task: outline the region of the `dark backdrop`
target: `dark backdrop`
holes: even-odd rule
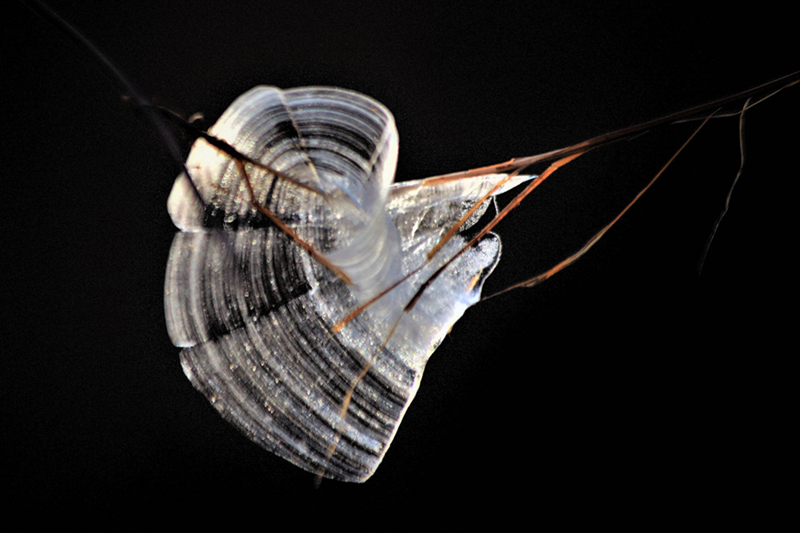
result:
[[[4,34],[3,257],[2,435],[4,480],[21,508],[162,506],[187,517],[286,512],[281,497],[308,508],[307,521],[327,503],[356,527],[373,508],[410,526],[418,506],[447,518],[500,508],[497,519],[526,517],[526,523],[593,518],[628,519],[634,509],[656,521],[703,509],[722,514],[744,507],[778,464],[767,451],[782,440],[776,407],[786,402],[780,378],[788,352],[779,342],[792,321],[780,305],[794,294],[786,261],[793,200],[798,92],[790,88],[749,115],[750,164],[699,279],[694,268],[738,165],[736,120],[714,122],[656,186],[588,256],[540,288],[515,292],[471,308],[431,359],[419,392],[377,474],[363,486],[326,482],[315,492],[311,476],[258,448],[223,421],[183,376],[163,322],[163,272],[174,231],[165,204],[177,168],[154,137],[86,53],[21,6],[7,20]],[[398,179],[420,178],[546,151],[758,85],[799,68],[786,14],[730,14],[708,9],[637,8],[610,1],[594,8],[575,2],[470,5],[456,2],[416,8],[397,3],[254,2],[222,3],[192,1],[145,8],[103,3],[51,2],[55,9],[83,31],[154,101],[188,114],[201,110],[212,122],[235,97],[255,84],[341,86],[369,94],[393,110],[401,136]],[[485,288],[489,293],[531,276],[570,254],[624,206],[690,133],[691,125],[656,132],[587,156],[562,170],[497,229],[504,242],[503,260]]]

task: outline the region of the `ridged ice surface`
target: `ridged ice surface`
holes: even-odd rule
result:
[[[354,92],[329,88],[302,88],[284,91],[271,87],[256,87],[236,100],[210,132],[274,172],[244,165],[257,198],[251,198],[239,164],[203,140],[196,142],[186,163],[199,194],[199,199],[184,174],[177,179],[169,200],[169,212],[180,231],[173,242],[166,275],[165,304],[169,334],[181,353],[183,372],[223,416],[258,444],[306,470],[345,481],[363,481],[375,472],[417,390],[426,361],[464,310],[477,301],[483,281],[500,259],[500,239],[491,234],[448,266],[409,313],[402,310],[420,285],[467,241],[458,235],[421,271],[376,302],[335,335],[331,329],[350,312],[425,262],[426,254],[455,222],[504,176],[494,175],[455,181],[419,181],[393,185],[399,139],[391,113],[378,102]],[[353,281],[349,286],[268,220],[255,206],[267,208]],[[339,412],[355,384],[344,418]]]

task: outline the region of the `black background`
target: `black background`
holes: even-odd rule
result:
[[[88,55],[22,6],[6,20],[3,116],[3,278],[2,435],[4,480],[18,509],[162,508],[188,517],[281,512],[285,497],[309,510],[301,519],[329,516],[323,505],[358,525],[375,508],[410,526],[417,506],[447,518],[494,510],[499,520],[629,520],[633,509],[658,522],[702,510],[710,515],[746,509],[780,463],[773,450],[782,444],[780,409],[787,393],[781,384],[791,312],[780,306],[795,295],[787,264],[797,150],[798,92],[790,88],[748,114],[749,164],[700,278],[694,272],[707,236],[738,167],[736,119],[712,123],[645,198],[580,262],[537,289],[516,291],[470,309],[431,359],[416,399],[376,475],[363,486],[326,482],[314,491],[312,476],[258,448],[223,421],[183,376],[163,321],[163,276],[173,230],[165,205],[177,168],[154,137]],[[394,112],[400,134],[399,179],[412,179],[479,166],[550,150],[749,88],[798,69],[788,15],[722,12],[712,9],[675,10],[608,2],[591,7],[579,2],[495,4],[443,3],[423,8],[394,3],[192,2],[150,7],[52,1],[53,7],[94,41],[151,99],[185,114],[202,111],[211,123],[239,93],[257,84],[341,86],[373,96]],[[693,126],[684,124],[589,154],[558,172],[497,229],[504,242],[503,260],[485,288],[490,293],[543,271],[575,250],[624,206],[688,136]]]

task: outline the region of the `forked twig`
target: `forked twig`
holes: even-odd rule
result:
[[[529,288],[537,285],[545,281],[557,273],[574,263],[594,246],[617,221],[632,207],[657,180],[683,150],[692,140],[702,128],[714,115],[713,114],[705,118],[700,125],[672,156],[667,162],[643,189],[628,203],[626,207],[588,241],[576,252],[541,274],[529,279],[515,284],[502,290],[482,298],[483,301],[518,288]]]

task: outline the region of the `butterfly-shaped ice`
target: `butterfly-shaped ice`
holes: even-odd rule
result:
[[[169,200],[169,212],[180,231],[173,242],[166,276],[165,301],[169,332],[174,344],[183,348],[181,359],[185,374],[224,417],[263,447],[309,471],[346,481],[363,481],[375,472],[418,388],[426,361],[467,307],[477,302],[483,282],[500,258],[500,238],[490,233],[446,268],[409,312],[402,311],[421,284],[467,242],[458,234],[424,268],[377,301],[335,335],[333,329],[348,313],[426,262],[426,254],[453,225],[504,176],[496,174],[460,180],[423,180],[393,185],[399,140],[393,117],[383,105],[363,95],[341,89],[256,87],[234,101],[210,132],[274,172],[241,163],[204,141],[197,140],[186,163],[197,193],[184,174],[178,178]],[[275,225],[258,208],[269,210],[353,282],[348,284]],[[339,413],[355,383],[344,418]],[[516,177],[498,192],[506,190],[526,178]],[[465,231],[479,218],[476,214],[460,230]],[[247,172],[255,197],[250,194],[243,171]]]

